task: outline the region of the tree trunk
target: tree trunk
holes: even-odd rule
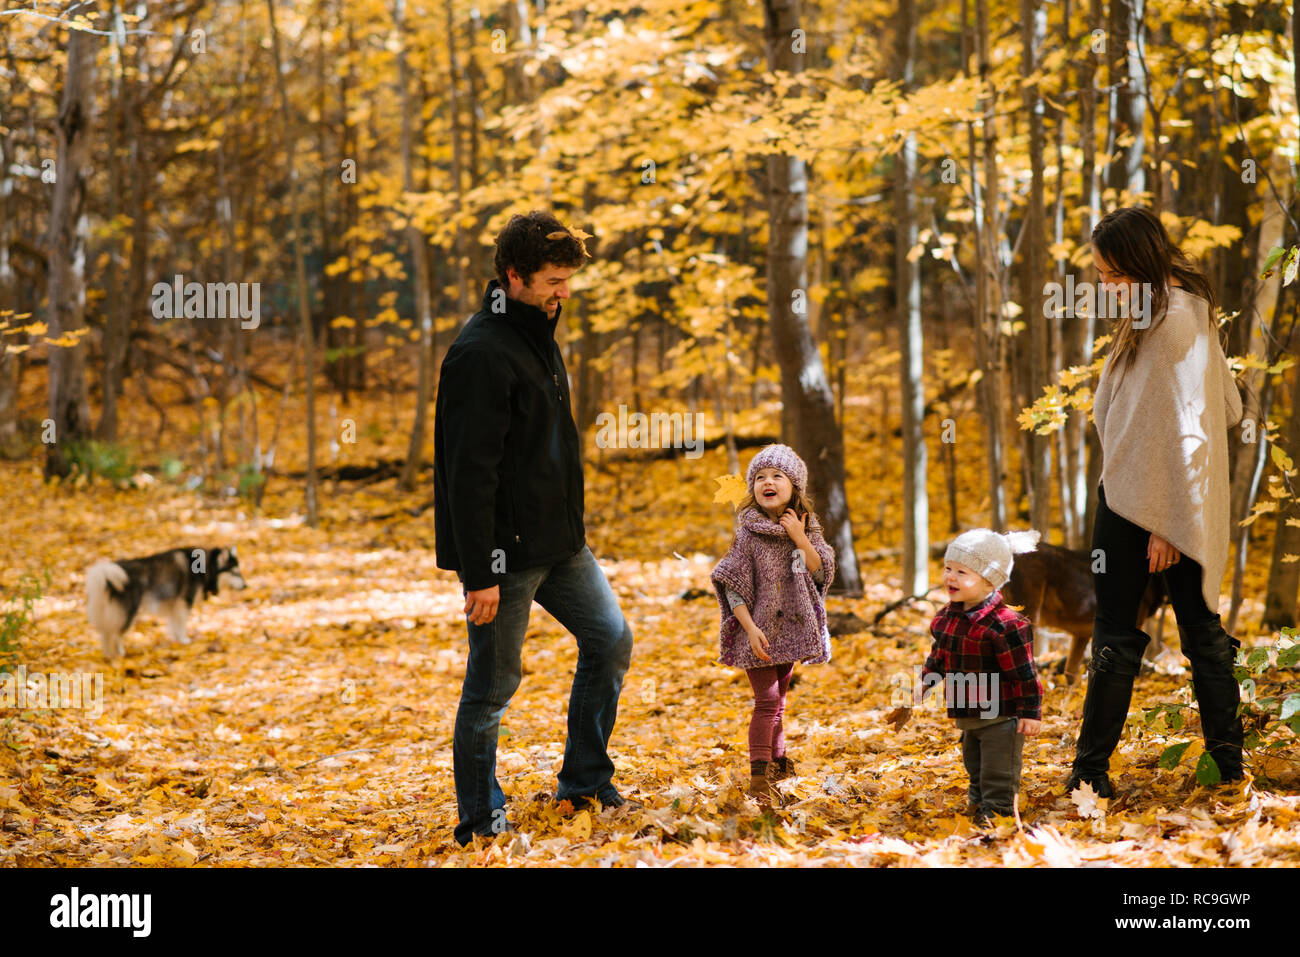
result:
[[[469,118],[468,128],[470,141],[468,172],[471,190],[480,184],[480,132],[483,121],[482,90],[484,79],[482,71],[474,54],[474,46],[472,40],[467,47],[467,73],[469,84],[469,95],[466,107]],[[469,14],[470,38],[478,36],[482,27],[482,19],[478,7],[472,7]]]
[[[346,361],[347,379],[350,389],[363,392],[366,387],[366,340],[367,320],[363,286],[349,279],[346,285],[348,315],[355,319],[349,342],[351,353]],[[339,98],[345,156],[360,167],[359,144],[356,125],[348,122],[348,92],[355,79],[352,55],[356,48],[352,17],[346,17],[349,67],[339,78]],[[358,185],[354,182],[345,183],[340,175],[339,183],[344,195],[342,204],[345,216],[344,231],[344,251],[351,265],[356,241],[351,234],[359,219]]]
[[[155,186],[153,164],[147,125],[143,120],[144,105],[142,83],[147,71],[144,38],[138,36],[132,48],[133,69],[128,72],[128,89],[132,102],[123,110],[125,144],[128,151],[128,164],[131,174],[131,257],[128,267],[127,302],[138,304],[149,301],[150,284],[148,280],[150,270],[149,245],[152,228]],[[123,376],[127,374],[132,363],[128,352],[124,361]],[[142,20],[135,26],[140,29],[147,28],[147,23]]]
[[[1287,524],[1287,518],[1300,520],[1300,500],[1293,495],[1282,503],[1277,514],[1275,545],[1267,590],[1263,624],[1267,627],[1289,627],[1295,624],[1297,597],[1297,585],[1300,580],[1300,562],[1283,563],[1282,558],[1288,554],[1300,554],[1300,522],[1296,525]],[[1300,389],[1300,367],[1293,369],[1293,391],[1286,449],[1293,459],[1300,458]],[[1293,10],[1292,28],[1293,58],[1300,57],[1300,3]],[[1300,286],[1291,286],[1293,305],[1289,341],[1293,340],[1300,314]],[[1294,75],[1296,95],[1300,98],[1300,69]],[[1279,303],[1284,303],[1287,297],[1286,286],[1279,293]]]
[[[289,103],[273,0],[267,0],[273,55],[281,108],[282,135],[285,142],[293,234],[298,307],[303,338],[304,379],[305,383],[307,451],[306,472],[306,494],[307,524],[313,528],[318,526],[316,451],[314,335],[312,329],[305,261],[298,175],[295,164],[296,143]]]
[[[990,524],[995,531],[1005,530],[1007,518],[1003,485],[1004,455],[1002,421],[1004,412],[1002,380],[1003,370],[1003,337],[1001,333],[1001,286],[997,251],[999,191],[997,160],[996,106],[997,94],[991,75],[990,37],[988,0],[976,0],[976,47],[983,92],[983,220],[980,232],[980,252],[976,266],[983,282],[978,281],[977,354],[983,357],[980,385],[980,404],[986,423],[987,461],[990,504]]]
[[[525,58],[521,56],[502,56],[503,86],[503,102],[507,104],[520,104],[532,101],[532,82],[527,72]],[[507,0],[504,4],[504,18],[507,32],[512,42],[523,48],[531,47],[533,42],[529,21],[527,0]]]
[[[1021,0],[1022,80],[1022,100],[1028,120],[1031,175],[1030,193],[1021,228],[1028,231],[1026,237],[1020,242],[1027,293],[1024,297],[1024,315],[1029,334],[1029,358],[1026,385],[1030,404],[1040,395],[1048,382],[1055,382],[1055,371],[1049,359],[1048,322],[1043,309],[1043,290],[1046,280],[1046,251],[1044,167],[1045,142],[1042,98],[1036,85],[1031,85],[1029,79],[1039,68],[1039,52],[1046,40],[1046,10],[1040,0]],[[1038,529],[1046,540],[1049,536],[1051,523],[1051,484],[1052,470],[1051,437],[1031,430],[1027,435],[1030,518],[1032,527]]]
[[[343,304],[343,287],[350,281],[347,272],[332,277],[322,269],[321,279],[322,297],[320,320],[324,327],[326,378],[341,404],[348,404],[350,387],[346,359],[351,331],[343,326],[336,326],[334,320],[341,315],[346,315]],[[317,113],[316,133],[318,153],[322,159],[332,154],[327,145],[329,132],[336,127],[327,112],[326,32],[329,19],[329,4],[322,0],[313,14],[317,26],[316,75]],[[331,264],[338,255],[337,238],[341,233],[341,222],[331,222],[332,198],[330,194],[330,184],[341,180],[338,167],[331,163],[322,162],[322,167],[316,178],[316,216],[319,224],[322,264]],[[338,434],[331,422],[330,433],[331,457],[338,442]],[[335,398],[331,396],[331,409],[335,409]]]
[[[422,465],[427,419],[427,413],[431,392],[433,353],[433,323],[431,311],[425,236],[408,215],[406,237],[410,250],[415,283],[416,317],[420,335],[419,342],[418,375],[415,417],[406,459],[398,483],[401,490],[412,490]],[[399,46],[398,59],[401,106],[401,156],[404,190],[410,192],[414,190],[413,167],[413,108],[410,95],[410,71],[407,57],[406,18],[406,0],[395,0],[394,17]]]
[[[1268,628],[1293,627],[1296,623],[1297,591],[1300,586],[1300,560],[1284,561],[1285,555],[1300,556],[1300,497],[1293,495],[1282,500],[1277,512],[1274,548],[1269,573],[1262,624]],[[1300,366],[1292,369],[1291,404],[1284,448],[1295,459],[1300,448]],[[1292,342],[1297,319],[1300,315],[1300,296],[1293,296]]]
[[[1089,43],[1079,82],[1080,100],[1082,217],[1080,233],[1081,245],[1089,245],[1092,231],[1100,215],[1100,188],[1096,158],[1097,107],[1096,80],[1100,59],[1092,38],[1102,25],[1101,0],[1089,0]],[[1097,502],[1093,493],[1099,480],[1100,448],[1095,449],[1095,430],[1089,429],[1088,414],[1077,412],[1070,415],[1066,427],[1066,471],[1073,490],[1072,498],[1075,504],[1072,530],[1068,533],[1067,546],[1075,548],[1089,546]],[[1091,363],[1096,332],[1094,310],[1086,316],[1076,316],[1068,322],[1068,365],[1086,365]],[[1088,265],[1080,278],[1087,282],[1095,281],[1095,269]]]
[[[1115,135],[1108,175],[1108,185],[1119,195],[1127,192],[1131,197],[1143,192],[1146,186],[1143,162],[1145,151],[1146,80],[1138,48],[1143,39],[1144,0],[1110,0],[1110,22],[1106,42],[1112,97],[1111,123]]]
[[[1230,609],[1224,626],[1231,632],[1242,604],[1245,568],[1253,525],[1243,527],[1239,523],[1246,518],[1256,499],[1267,458],[1263,424],[1268,420],[1275,394],[1275,377],[1260,370],[1246,369],[1238,381],[1246,398],[1242,426],[1229,434],[1254,440],[1231,443],[1235,453],[1232,463],[1231,492],[1232,539],[1235,544]],[[1280,345],[1273,338],[1287,339],[1280,326],[1285,300],[1280,274],[1259,283],[1258,291],[1250,299],[1251,314],[1241,313],[1251,331],[1250,339],[1234,351],[1264,356],[1271,366],[1281,355]],[[1274,203],[1267,203],[1259,228],[1252,274],[1258,276],[1270,249],[1282,244],[1284,236],[1284,210]],[[1279,156],[1273,161],[1281,168],[1287,162]],[[1267,328],[1263,320],[1266,314],[1271,317]],[[1264,338],[1266,330],[1270,332],[1269,341]],[[1249,435],[1241,428],[1250,428]]]
[[[460,225],[460,214],[463,203],[463,178],[464,162],[458,88],[460,70],[456,38],[456,23],[451,0],[445,0],[445,12],[448,56],[449,60],[447,92],[451,142],[452,146],[451,159],[452,192],[455,197],[456,220],[455,239],[457,286],[458,293],[456,315],[463,318],[468,312],[470,300],[468,271],[469,257],[466,232]]]
[[[1051,435],[1056,459],[1056,478],[1059,483],[1061,540],[1068,547],[1073,547],[1075,519],[1078,510],[1069,471],[1067,433],[1063,428]],[[1051,228],[1052,241],[1059,247],[1065,240],[1066,159],[1064,153],[1064,137],[1067,114],[1063,108],[1054,107],[1051,114],[1055,122],[1053,141],[1055,154],[1056,176]],[[1056,382],[1061,369],[1074,364],[1074,358],[1078,351],[1074,341],[1077,337],[1076,320],[1066,324],[1062,316],[1047,317],[1044,309],[1044,318],[1048,325],[1052,370],[1051,382]],[[1070,25],[1071,1],[1064,0],[1061,38],[1065,49],[1072,48]],[[1054,282],[1064,283],[1068,260],[1058,251],[1055,255],[1050,274]]]
[[[807,175],[804,161],[792,155],[774,154],[768,158],[770,227],[767,260],[768,311],[781,372],[783,405],[791,414],[793,446],[808,465],[810,485],[819,497],[826,540],[837,553],[836,590],[858,595],[862,588],[854,550],[845,487],[843,438],[834,421],[833,401],[821,358],[804,313],[795,312],[796,291],[806,303],[807,209]],[[767,52],[770,69],[795,74],[802,71],[804,54],[795,52],[792,37],[801,24],[800,0],[764,0]]]
[[[896,323],[900,342],[902,401],[903,515],[902,589],[905,595],[923,594],[929,591],[929,547],[927,471],[927,450],[923,426],[925,405],[920,261],[910,253],[917,240],[915,199],[917,151],[915,132],[906,133],[895,163],[894,187]],[[904,94],[914,87],[914,68],[917,40],[917,20],[915,0],[900,0],[897,12],[895,47],[895,75]]]
[[[104,363],[101,380],[102,402],[97,432],[100,440],[115,441],[118,430],[117,400],[123,384],[130,312],[126,307],[121,266],[122,244],[116,224],[120,212],[119,203],[124,191],[122,166],[120,156],[124,109],[134,108],[135,99],[131,94],[136,80],[127,78],[123,60],[125,52],[125,26],[120,5],[115,1],[111,8],[112,75],[110,84],[107,153],[108,175],[108,218],[114,229],[108,240],[108,261],[106,271],[105,328],[103,341]]]
[[[57,145],[56,176],[46,241],[48,269],[48,339],[75,338],[74,345],[49,347],[48,414],[54,428],[54,441],[47,444],[44,476],[66,476],[72,467],[66,453],[69,443],[90,438],[91,426],[85,369],[85,269],[88,220],[85,202],[90,152],[96,38],[83,30],[67,30],[67,65],[56,127]]]
[[[10,250],[14,232],[14,219],[11,207],[14,184],[10,164],[10,137],[7,129],[0,126],[0,310],[15,309],[16,282]],[[0,334],[0,457],[18,453],[18,354],[7,349],[7,343],[16,341],[16,336]],[[19,324],[10,316],[0,315],[0,330],[7,322],[10,326]]]

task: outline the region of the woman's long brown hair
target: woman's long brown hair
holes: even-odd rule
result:
[[[1112,211],[1100,220],[1092,232],[1091,240],[1096,250],[1114,270],[1132,282],[1149,284],[1152,294],[1149,319],[1153,324],[1167,308],[1171,280],[1176,279],[1190,293],[1207,301],[1211,332],[1217,332],[1217,305],[1212,287],[1205,273],[1173,243],[1162,222],[1151,210],[1144,207],[1124,207]],[[1132,360],[1137,348],[1137,331],[1133,327],[1132,308],[1116,321],[1109,358]]]

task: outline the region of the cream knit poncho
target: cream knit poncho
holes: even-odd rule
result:
[[[1167,311],[1146,330],[1138,330],[1137,350],[1130,365],[1117,372],[1107,360],[1097,385],[1092,412],[1104,452],[1102,476],[1107,504],[1115,513],[1167,541],[1203,568],[1202,591],[1209,610],[1216,613],[1229,549],[1230,495],[1226,431],[1242,419],[1242,401],[1216,334],[1212,333],[1206,302],[1179,287],[1171,287]]]

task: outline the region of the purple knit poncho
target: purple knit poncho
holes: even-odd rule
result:
[[[758,508],[750,507],[738,514],[736,540],[711,575],[721,613],[721,663],[747,669],[798,661],[823,664],[831,658],[824,602],[834,574],[835,558],[833,549],[824,541],[816,516],[809,514],[807,536],[821,560],[825,575],[820,588],[805,566],[795,572],[795,545],[781,524],[770,520]],[[754,621],[769,641],[770,662],[759,659],[750,647],[748,635],[730,608],[725,592],[728,587],[742,596]]]

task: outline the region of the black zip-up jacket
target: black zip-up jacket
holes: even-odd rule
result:
[[[585,546],[584,487],[577,430],[571,411],[566,369],[554,334],[562,305],[552,319],[541,309],[507,297],[495,278],[487,286],[481,306],[458,335],[442,362],[435,412],[434,504],[437,567],[458,571],[468,592],[500,584],[504,573],[552,564],[571,557]]]

